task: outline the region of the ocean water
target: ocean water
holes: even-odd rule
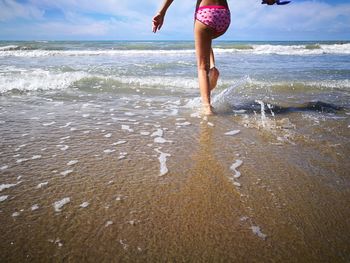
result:
[[[0,261],[15,262],[27,260],[44,261],[118,261],[243,261],[250,262],[295,260],[341,262],[349,260],[349,211],[350,98],[350,42],[214,42],[216,65],[221,73],[218,85],[212,95],[216,116],[201,117],[194,46],[194,42],[129,42],[125,41],[81,42],[38,41],[34,42],[8,42],[0,41],[0,229]]]

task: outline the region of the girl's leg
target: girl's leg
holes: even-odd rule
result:
[[[215,59],[212,47],[211,49],[210,58],[210,69],[209,73],[210,91],[211,91],[216,87],[219,76],[219,71],[215,66]]]
[[[208,115],[213,114],[212,109],[210,103],[211,103],[210,98],[210,84],[209,80],[210,60],[211,46],[212,38],[212,34],[211,29],[206,26],[199,21],[195,21],[195,44],[197,59],[198,74],[199,86],[201,95],[202,103],[204,114]]]

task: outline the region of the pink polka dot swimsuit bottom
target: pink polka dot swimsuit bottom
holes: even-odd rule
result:
[[[230,12],[228,8],[224,6],[221,6],[213,5],[211,6],[202,6],[198,8],[195,15],[195,19],[213,29],[218,33],[222,33],[222,32],[226,31],[230,24]]]

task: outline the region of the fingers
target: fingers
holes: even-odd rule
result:
[[[157,25],[153,22],[152,28],[152,32],[155,33],[156,33],[157,29]]]
[[[156,32],[158,29],[159,24],[158,19],[159,21],[159,15],[157,15],[153,17],[152,22],[152,29],[153,33],[157,33]]]
[[[163,17],[159,14],[157,14],[157,15],[153,17],[152,24],[152,29],[153,33],[156,33],[158,29],[159,30],[160,30],[163,24]]]
[[[158,26],[156,25],[155,21],[153,21],[152,28],[152,32],[155,33],[156,33],[157,29]]]
[[[162,26],[161,24],[157,23],[153,23],[152,29],[153,33],[156,33],[158,29],[159,31]]]

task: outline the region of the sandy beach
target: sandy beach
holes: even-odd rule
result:
[[[348,55],[334,55],[338,60],[338,72],[324,80],[323,72],[305,77],[317,61],[326,68],[326,55],[268,55],[225,52],[222,56],[223,79],[214,94],[214,105],[218,115],[203,117],[198,112],[198,93],[194,72],[187,73],[193,66],[193,52],[173,52],[172,48],[161,63],[153,65],[155,53],[104,55],[64,54],[32,56],[36,51],[10,51],[20,56],[3,56],[1,65],[0,128],[1,133],[0,164],[0,262],[276,262],[346,262],[350,260],[349,234],[350,162],[348,62]],[[271,67],[280,67],[277,61],[290,60],[291,67],[285,75],[269,75],[260,67],[266,60],[272,61]],[[230,66],[223,56],[233,59],[247,58],[240,63],[256,74],[248,78]],[[23,65],[29,59],[46,64],[42,69]],[[33,90],[34,85],[51,87]],[[303,73],[297,73],[304,63]],[[22,80],[31,79],[31,85]],[[19,70],[23,79],[18,81]]]

